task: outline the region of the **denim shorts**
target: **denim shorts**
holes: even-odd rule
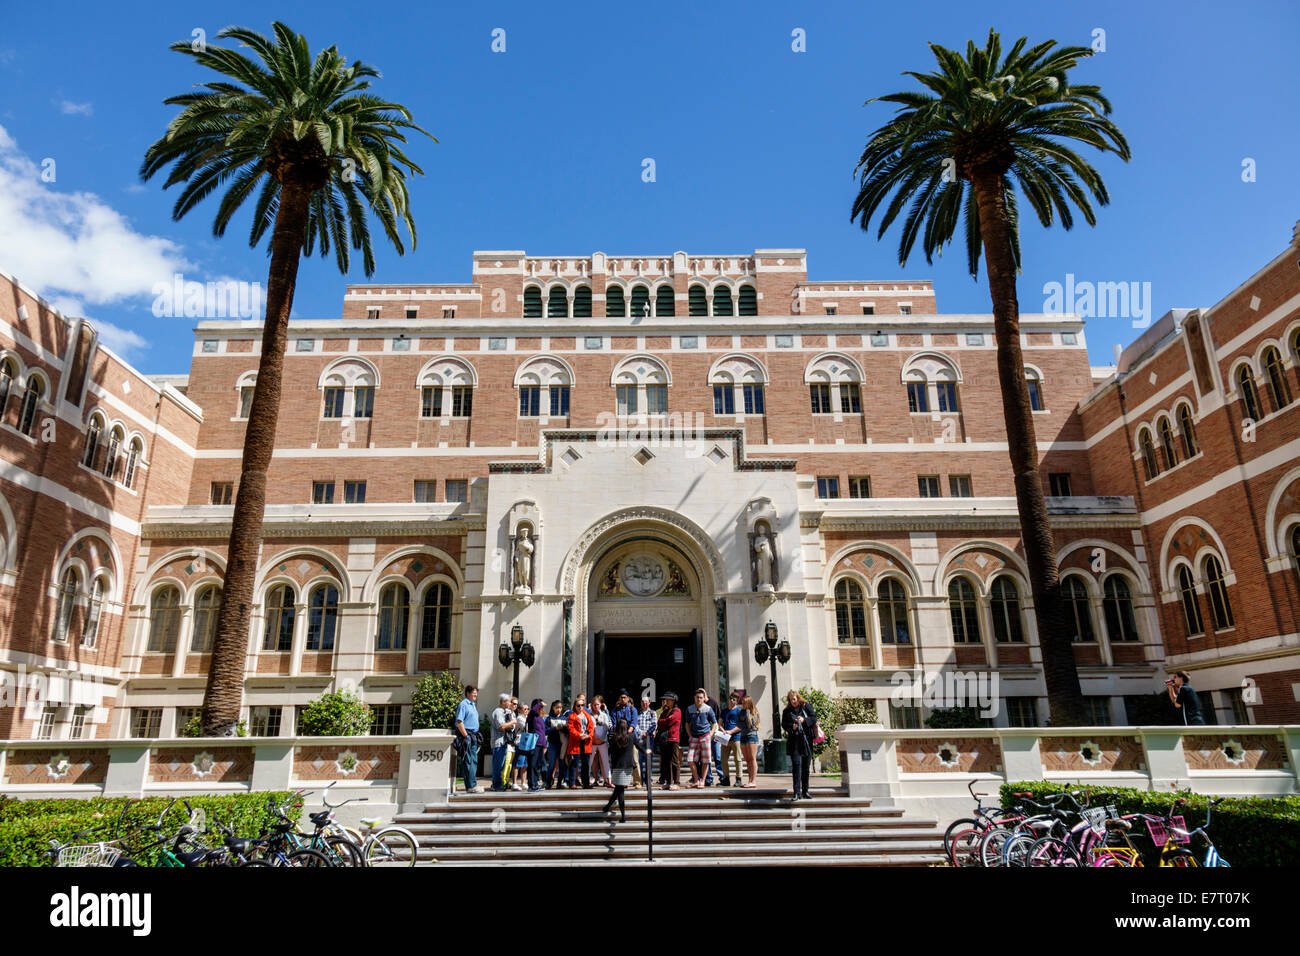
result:
[[[759,741],[759,734],[756,730],[749,732],[742,732],[739,736],[739,742],[742,744],[757,744]]]

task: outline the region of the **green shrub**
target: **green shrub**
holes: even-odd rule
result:
[[[924,721],[926,726],[932,729],[977,728],[987,726],[988,722],[980,717],[978,708],[971,707],[937,708]]]
[[[1208,831],[1222,857],[1234,866],[1292,866],[1300,849],[1300,796],[1230,798],[1214,808]],[[1013,806],[1016,792],[1032,793],[1035,798],[1069,789],[1081,789],[1090,795],[1115,794],[1106,801],[1114,804],[1121,813],[1168,814],[1175,799],[1174,793],[1095,787],[1077,787],[1052,782],[1035,781],[1003,784],[1000,791],[1002,807]],[[1191,829],[1204,824],[1208,805],[1215,797],[1196,794],[1179,794],[1189,801],[1180,810]],[[1145,852],[1151,847],[1145,826],[1134,825],[1134,844]],[[1197,837],[1191,849],[1200,860],[1204,853],[1204,843]],[[1146,865],[1154,864],[1157,855],[1152,851]]]
[[[45,855],[51,840],[68,841],[79,831],[94,827],[107,827],[102,833],[90,834],[77,841],[90,843],[110,839],[128,799],[124,798],[93,797],[88,799],[0,800],[0,867],[29,866],[52,866],[54,862]],[[279,804],[289,797],[289,792],[259,792],[250,794],[196,795],[185,798],[195,810],[202,809],[208,820],[220,821],[242,836],[257,836],[273,822],[273,816],[266,806],[269,799]],[[137,851],[151,841],[151,835],[138,829],[142,825],[155,823],[171,801],[171,797],[151,797],[132,801],[123,825],[124,842]],[[188,816],[179,800],[167,813],[163,821],[164,828],[184,823]],[[159,848],[130,853],[140,865],[158,865]]]
[[[202,736],[201,731],[201,712],[192,716],[183,728],[180,729],[179,736],[185,738],[197,738]],[[245,721],[242,720],[237,723],[235,736],[240,737],[247,737],[247,726]]]
[[[463,687],[456,675],[448,671],[440,671],[425,675],[418,683],[412,697],[412,729],[450,729],[463,694]]]
[[[304,707],[299,718],[298,733],[302,736],[358,736],[367,734],[373,721],[372,710],[356,692],[347,689],[326,694]]]

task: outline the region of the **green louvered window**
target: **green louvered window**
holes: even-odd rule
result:
[[[691,316],[705,316],[708,314],[707,303],[707,294],[705,288],[699,285],[692,285],[689,289],[689,307],[688,314]]]
[[[647,287],[643,285],[635,285],[631,291],[631,315],[636,318],[645,317],[649,301],[649,291]]]
[[[713,307],[713,312],[715,316],[730,316],[734,314],[733,306],[733,302],[730,289],[724,286],[720,286],[714,290]]]
[[[608,317],[626,317],[626,304],[623,290],[621,286],[609,285],[606,291],[606,311]]]
[[[739,315],[744,316],[755,316],[758,314],[756,289],[752,286],[746,285],[740,288],[738,296],[739,311]]]
[[[573,313],[574,317],[591,317],[592,313],[592,294],[589,286],[580,286],[575,289],[573,305]]]
[[[524,291],[524,309],[523,313],[524,317],[534,318],[543,317],[541,290],[535,286],[527,286]]]
[[[568,317],[568,302],[565,290],[562,286],[552,286],[548,295],[547,306],[547,317],[552,318]]]
[[[665,284],[658,287],[656,294],[656,298],[655,311],[657,316],[675,316],[675,295],[673,286]]]

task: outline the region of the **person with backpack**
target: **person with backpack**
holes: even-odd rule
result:
[[[793,688],[787,695],[787,704],[782,713],[782,727],[785,733],[787,752],[790,757],[792,768],[794,800],[811,799],[809,788],[812,751],[817,732],[817,718],[812,706]]]
[[[691,788],[704,788],[708,780],[712,764],[713,736],[717,726],[716,711],[709,707],[707,691],[701,688],[694,693],[695,702],[687,708],[687,721],[690,738],[687,757],[692,773]]]
[[[586,695],[580,692],[575,699],[568,720],[569,739],[568,750],[574,777],[572,785],[576,786],[579,769],[583,789],[591,789],[590,776],[590,762],[593,742],[595,734],[595,720],[586,708]]]
[[[510,790],[522,791],[525,787],[532,754],[531,749],[524,747],[529,730],[527,708],[512,696],[511,706],[515,713],[516,726],[511,733],[511,745],[514,749],[514,760]]]
[[[632,781],[632,772],[635,765],[635,741],[627,720],[621,717],[609,738],[609,758],[611,762],[611,778],[614,791],[604,808],[603,812],[607,814],[611,812],[616,801],[620,812],[620,822],[626,822],[625,793],[628,786]]]
[[[478,691],[474,685],[466,685],[464,695],[457,708],[454,720],[453,729],[456,735],[453,741],[454,748],[461,762],[466,793],[481,793],[484,789],[477,784],[476,774],[479,748],[483,739],[479,731],[479,716],[476,706]]]
[[[660,760],[660,785],[662,789],[675,790],[680,789],[680,765],[681,757],[680,738],[681,712],[677,705],[677,696],[670,691],[664,695],[656,726],[655,744]]]

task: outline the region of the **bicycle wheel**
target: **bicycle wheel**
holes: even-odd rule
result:
[[[1193,868],[1200,867],[1193,854],[1189,851],[1184,849],[1168,851],[1161,859],[1161,866],[1188,868]]]
[[[366,863],[370,866],[416,866],[419,846],[417,839],[409,832],[401,828],[390,828],[379,831],[371,836],[366,848]]]
[[[333,865],[327,856],[322,852],[308,848],[299,848],[287,854],[285,866],[294,867],[332,867]]]
[[[987,869],[1002,866],[1002,857],[1001,850],[1006,841],[1013,835],[1011,831],[997,826],[987,831],[981,839],[978,852],[981,865]]]
[[[327,837],[324,841],[326,848],[326,854],[334,866],[355,867],[363,867],[367,865],[366,859],[360,847],[342,837]]]
[[[1034,842],[1027,852],[1024,865],[1035,867],[1079,867],[1081,862],[1077,853],[1071,845],[1055,837],[1045,837]]]
[[[1025,832],[1019,832],[1014,834],[1004,842],[1000,854],[1000,865],[1012,867],[1023,867],[1028,865],[1027,860],[1028,854],[1032,846],[1036,843],[1038,838],[1033,834]]]
[[[956,820],[948,826],[945,832],[943,841],[944,853],[951,858],[951,843],[953,835],[959,831],[965,831],[974,828],[978,826],[978,821],[972,818],[962,818]]]
[[[979,852],[984,833],[982,829],[973,827],[953,833],[947,852],[950,863],[955,867],[978,867],[983,865]]]
[[[234,864],[240,868],[255,867],[264,867],[269,868],[273,865],[265,860],[257,859],[248,860],[240,864]]]

